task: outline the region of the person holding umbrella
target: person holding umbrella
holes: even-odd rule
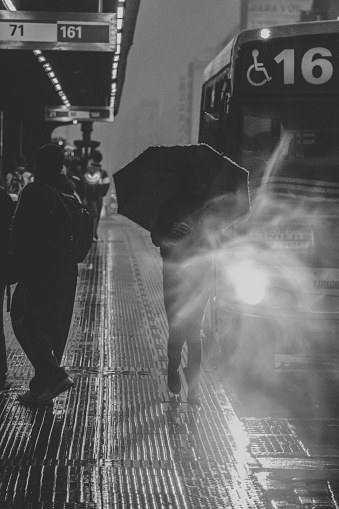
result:
[[[248,187],[248,172],[234,162],[206,144],[191,145],[150,146],[124,167],[114,174],[114,181],[117,194],[118,212],[134,222],[149,232],[154,245],[160,248],[163,264],[163,285],[164,301],[169,330],[168,345],[168,387],[172,393],[179,394],[181,390],[181,381],[179,373],[182,348],[186,340],[188,348],[188,359],[185,374],[188,385],[188,402],[200,404],[198,387],[202,350],[200,335],[203,316],[212,285],[212,270],[211,255],[215,247],[220,245],[223,238],[223,230],[235,220],[248,212],[250,206]]]
[[[160,252],[163,262],[163,286],[164,302],[168,323],[169,332],[167,348],[168,360],[168,388],[174,394],[179,394],[181,390],[181,382],[179,372],[183,344],[187,342],[188,359],[185,374],[188,387],[188,402],[195,404],[200,404],[198,387],[202,350],[200,331],[204,312],[210,292],[211,272],[211,264],[204,248],[204,215],[207,198],[211,183],[211,173],[208,167],[200,165],[196,162],[183,173],[176,191],[172,197],[165,201],[160,211],[155,227],[151,233],[151,238],[154,245],[160,248]]]

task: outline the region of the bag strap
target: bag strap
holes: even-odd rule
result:
[[[61,205],[64,211],[68,217],[70,216],[69,212],[65,204],[60,195],[60,194],[64,194],[67,196],[72,197],[72,195],[65,193],[61,193],[63,192],[59,191],[54,187],[44,182],[40,181],[36,181],[35,183],[40,185],[50,190],[54,195],[57,199]]]
[[[74,194],[66,193],[57,189],[49,184],[46,183],[41,181],[35,181],[35,183],[37,183],[49,189],[56,195],[57,195],[58,199],[63,203],[60,197],[60,195],[64,195],[68,197],[76,199],[80,203],[82,202],[76,193]]]

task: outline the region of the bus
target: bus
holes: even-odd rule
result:
[[[214,257],[214,281],[209,326],[230,372],[250,374],[255,377],[265,377],[293,362],[305,364],[305,357],[314,364],[321,363],[326,358],[334,362],[339,350],[339,21],[332,20],[245,30],[232,39],[204,70],[200,116],[199,142],[208,144],[249,171],[250,213],[239,219],[227,229],[227,240]]]

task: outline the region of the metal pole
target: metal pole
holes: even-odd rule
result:
[[[84,159],[87,165],[87,163],[89,156],[89,152],[91,145],[91,133],[93,129],[93,123],[91,122],[82,122],[81,126],[81,130],[83,134],[83,139]]]
[[[0,183],[4,181],[3,168],[3,110],[1,110],[0,113]]]
[[[23,122],[22,118],[20,118],[19,133],[19,154],[21,155],[24,153],[22,152],[23,146],[23,139],[22,141],[23,135]]]
[[[98,13],[104,12],[103,11],[103,0],[98,0]]]
[[[248,16],[248,0],[241,0],[240,9],[240,30],[244,30],[247,28]]]

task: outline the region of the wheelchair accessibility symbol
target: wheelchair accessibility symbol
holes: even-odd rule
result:
[[[248,68],[247,73],[247,79],[250,84],[254,86],[261,86],[272,79],[269,75],[263,63],[258,62],[259,51],[255,49],[252,51],[253,61],[254,63]]]

